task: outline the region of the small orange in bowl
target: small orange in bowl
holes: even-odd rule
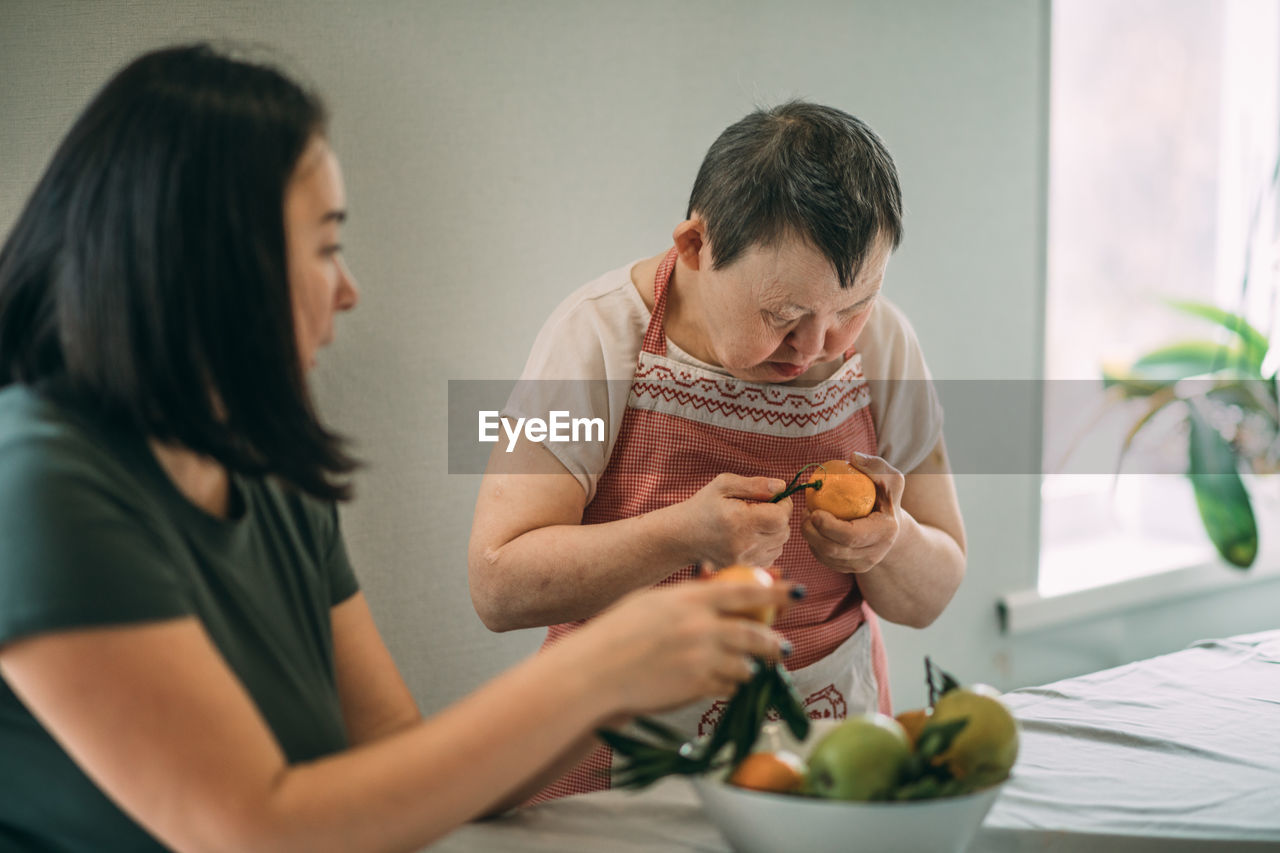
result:
[[[764,792],[781,793],[798,793],[804,789],[807,776],[807,766],[795,753],[786,750],[777,752],[760,752],[749,755],[734,769],[727,782],[738,787]]]
[[[776,577],[770,572],[761,568],[735,564],[721,569],[708,577],[710,581],[727,581],[753,583],[764,588],[771,588],[776,582]],[[776,607],[771,606],[743,612],[743,615],[771,626],[776,615]]]
[[[919,736],[930,719],[932,708],[920,708],[900,712],[895,718],[903,728],[913,749],[919,740]]]
[[[853,520],[867,516],[873,511],[876,501],[876,486],[872,479],[845,460],[834,460],[822,463],[810,476],[808,482],[820,482],[822,486],[809,490],[806,499],[807,506],[811,511],[824,510],[841,520]]]

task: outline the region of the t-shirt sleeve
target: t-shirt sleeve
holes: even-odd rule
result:
[[[147,512],[102,468],[95,465],[91,449],[55,438],[7,442],[0,450],[0,644],[37,632],[174,618],[195,612],[188,590],[179,575],[164,543],[147,522]]]
[[[339,604],[351,597],[360,589],[359,583],[350,561],[340,523],[340,518],[336,506],[331,505],[330,509],[332,520],[332,533],[324,568],[328,575],[331,607]]]
[[[505,418],[550,418],[553,412],[560,412],[563,440],[549,438],[541,443],[583,487],[588,503],[593,497],[596,484],[608,463],[625,411],[647,312],[622,270],[607,275],[574,293],[550,316],[536,338],[523,371],[502,411]],[[574,420],[581,427],[575,434]]]
[[[876,427],[879,455],[900,471],[909,473],[923,463],[943,435],[943,409],[915,332],[905,315],[894,305],[882,297],[877,303],[872,317],[856,345],[862,356],[863,369],[871,389],[871,408]]]

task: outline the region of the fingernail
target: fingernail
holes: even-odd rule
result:
[[[795,600],[801,600],[806,596],[807,590],[805,586],[800,583],[789,590],[789,596]]]
[[[870,454],[868,454],[861,452],[855,451],[854,454],[855,458],[862,460],[866,460],[872,458]]]
[[[760,672],[760,665],[755,658],[748,658],[748,667],[753,677]]]
[[[783,480],[771,479],[768,482],[768,488],[773,492],[779,492],[786,488],[786,484]]]
[[[780,644],[780,652],[783,657],[789,657],[794,651],[793,645],[789,640],[783,639]]]

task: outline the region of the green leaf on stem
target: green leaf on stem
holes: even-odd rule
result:
[[[1258,532],[1249,496],[1238,473],[1236,455],[1229,444],[1205,417],[1194,403],[1190,408],[1190,442],[1188,475],[1192,483],[1198,509],[1206,531],[1218,552],[1228,563],[1239,568],[1249,568],[1257,557]]]

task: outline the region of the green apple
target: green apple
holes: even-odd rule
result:
[[[902,726],[892,718],[877,712],[847,719],[829,732],[815,745],[808,758],[810,792],[824,798],[862,801],[889,798],[898,784],[910,755],[909,740]]]
[[[986,685],[974,685],[967,688],[956,688],[939,697],[929,724],[936,725],[959,719],[968,720],[948,748],[934,759],[934,764],[945,764],[953,777],[976,789],[997,783],[1007,778],[1016,760],[1019,748],[1019,734],[1016,720],[1001,700],[999,692]]]

